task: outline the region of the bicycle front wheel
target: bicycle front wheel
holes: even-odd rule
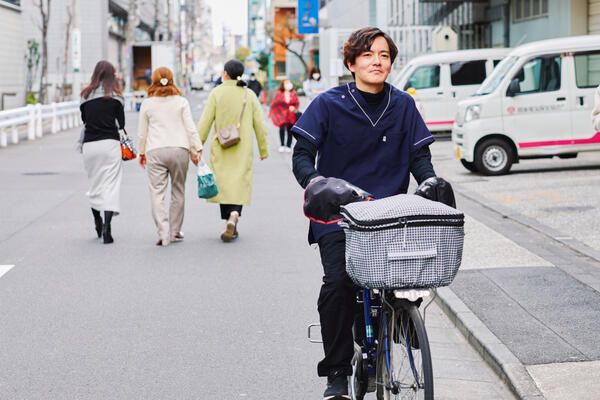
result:
[[[392,309],[385,310],[385,321],[380,326],[376,367],[377,381],[377,400],[383,400],[415,399],[422,400],[433,400],[434,396],[432,364],[428,339],[423,320],[417,306],[405,300],[397,300]]]

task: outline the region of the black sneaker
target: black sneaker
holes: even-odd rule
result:
[[[350,399],[350,396],[348,394],[348,380],[343,370],[340,370],[331,372],[327,379],[327,386],[324,395],[323,400],[339,400]]]

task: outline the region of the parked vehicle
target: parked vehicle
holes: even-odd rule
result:
[[[151,72],[160,67],[167,67],[172,71],[176,71],[176,52],[175,44],[171,42],[136,42],[133,47],[133,67],[132,71],[133,77],[132,87],[133,91],[146,91],[151,84]]]
[[[510,49],[499,48],[497,49],[488,49],[466,50],[430,54],[414,58],[403,67],[392,83],[401,90],[406,90],[412,86],[416,90],[418,99],[422,105],[427,125],[431,132],[451,131],[458,102],[474,93],[487,76],[491,74],[495,66],[509,53]]]
[[[533,42],[514,49],[497,67],[476,92],[475,96],[460,102],[452,133],[457,157],[468,170],[488,175],[498,175],[507,173],[513,164],[522,159],[559,157],[564,158],[575,158],[580,151],[600,151],[600,133],[593,130],[590,117],[594,101],[594,92],[600,81],[600,35],[586,35]]]

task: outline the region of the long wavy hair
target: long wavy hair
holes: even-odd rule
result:
[[[81,98],[87,99],[98,87],[102,86],[105,97],[109,97],[115,94],[122,96],[122,89],[119,81],[116,76],[116,69],[110,62],[102,60],[98,62],[95,67],[90,82],[81,92]]]
[[[178,87],[174,84],[173,79],[173,73],[169,68],[165,67],[158,67],[152,74],[152,84],[147,90],[148,97],[164,97],[176,95],[182,96],[182,93]],[[166,78],[166,83],[164,86],[160,81]]]

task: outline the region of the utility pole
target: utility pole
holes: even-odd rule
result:
[[[137,25],[138,21],[137,16],[137,0],[129,0],[129,6],[127,22],[125,51],[127,56],[127,66],[128,64],[127,79],[126,86],[128,91],[133,91],[133,84],[134,80],[133,73],[133,47],[135,40],[135,29]]]
[[[72,61],[73,73],[72,96],[73,100],[79,100],[80,94],[82,88],[81,67],[81,32],[80,28],[81,24],[80,7],[80,0],[73,0],[73,26],[71,34],[72,38]]]

